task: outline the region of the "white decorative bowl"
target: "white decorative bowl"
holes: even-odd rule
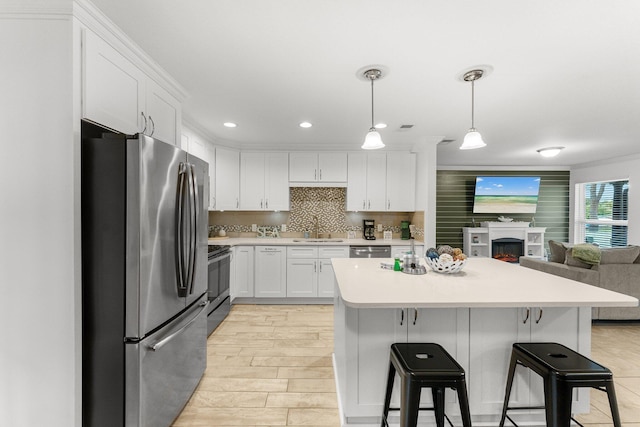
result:
[[[425,261],[430,268],[434,271],[438,273],[457,273],[461,271],[466,263],[466,259],[464,260],[459,260],[444,262],[442,262],[438,259],[433,259],[426,257]]]

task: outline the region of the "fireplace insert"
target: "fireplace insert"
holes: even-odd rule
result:
[[[492,250],[491,253],[493,258],[496,259],[507,262],[515,263],[519,262],[519,258],[524,255],[524,240],[512,238],[501,238],[492,240],[491,245]]]

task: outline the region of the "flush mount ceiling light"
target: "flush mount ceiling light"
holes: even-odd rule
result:
[[[565,147],[559,146],[557,147],[550,147],[539,149],[537,151],[541,156],[546,157],[554,157],[558,155]]]
[[[313,126],[312,123],[308,122],[304,121],[306,122],[301,122],[299,125],[299,127],[304,128],[309,128]]]
[[[232,122],[227,122],[223,123],[224,126],[229,128],[233,128],[237,127],[237,124]]]
[[[365,140],[361,148],[370,150],[383,148],[385,146],[379,133],[378,133],[374,124],[374,90],[373,86],[375,80],[382,78],[382,72],[378,69],[367,69],[363,74],[365,78],[370,80],[371,84],[371,127],[366,135]]]
[[[460,148],[462,150],[481,148],[486,146],[486,144],[483,140],[481,134],[474,128],[474,83],[484,75],[484,71],[480,69],[477,69],[466,72],[463,76],[463,81],[470,81],[472,90],[471,105],[471,127],[466,135]]]

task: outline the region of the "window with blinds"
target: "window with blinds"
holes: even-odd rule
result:
[[[604,248],[627,246],[628,210],[628,191],[629,185],[628,180],[611,181],[577,184],[576,191],[575,242],[581,242],[592,243]]]

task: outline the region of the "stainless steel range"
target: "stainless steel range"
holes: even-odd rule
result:
[[[230,275],[231,247],[228,245],[208,245],[208,290],[207,297],[209,301],[207,326],[209,335],[221,323],[228,314],[230,310],[230,297],[229,293]]]

